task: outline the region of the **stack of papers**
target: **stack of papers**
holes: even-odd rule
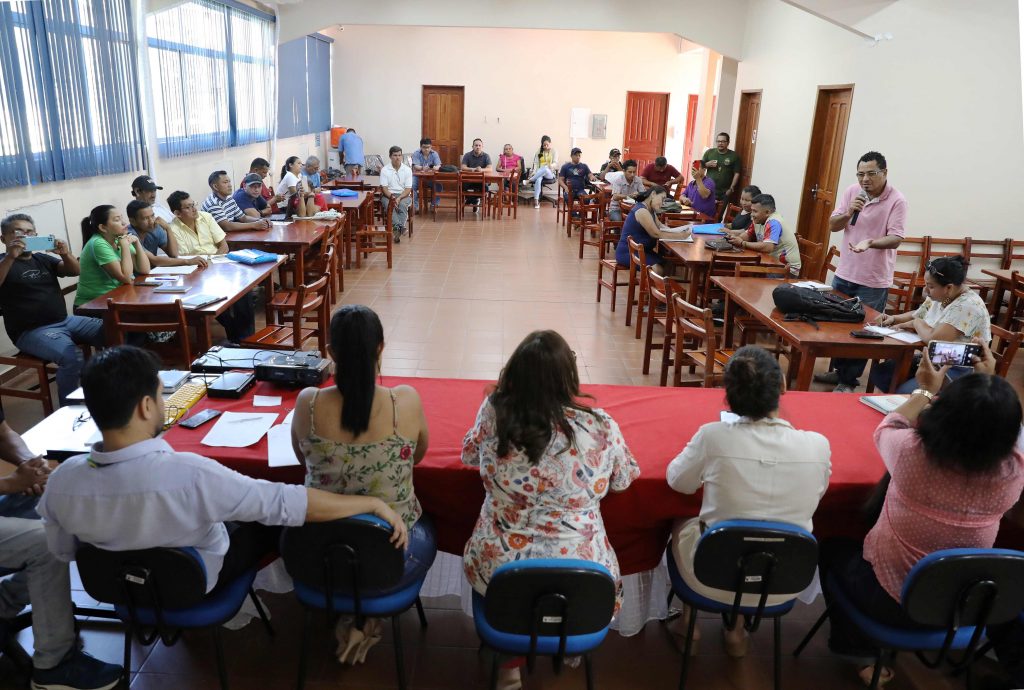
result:
[[[870,331],[876,333],[910,344],[921,342],[920,337],[916,334],[908,331],[890,328],[874,325],[867,325],[864,330]]]
[[[791,283],[795,287],[802,287],[818,291],[827,292],[831,291],[833,289],[830,285],[816,281],[807,280]]]
[[[294,413],[293,409],[285,418],[282,424],[272,427],[268,433],[268,467],[274,467],[297,466],[301,464],[295,454],[291,439],[291,425]]]
[[[876,396],[862,396],[859,401],[884,414],[889,414],[903,404],[911,396],[905,395],[880,395]]]

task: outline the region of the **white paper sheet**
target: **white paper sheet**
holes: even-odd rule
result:
[[[203,445],[218,447],[246,447],[257,443],[267,432],[277,419],[278,413],[247,413],[225,412],[218,419],[216,423],[202,440]]]
[[[741,419],[740,416],[735,414],[730,411],[723,410],[720,414],[720,422],[735,423]]]
[[[254,395],[253,402],[253,407],[279,407],[282,403],[282,396],[274,396]]]
[[[101,435],[84,405],[71,405],[60,408],[23,434],[22,438],[30,451],[36,454],[43,454],[48,451],[63,451],[88,452],[91,445],[101,439]]]
[[[279,467],[300,465],[292,446],[291,437],[291,425],[282,423],[273,427],[268,431],[268,467]]]
[[[197,269],[197,265],[187,265],[185,266],[163,266],[151,267],[149,275],[159,276],[160,275],[188,275]]]
[[[863,329],[876,333],[893,338],[902,342],[911,343],[921,342],[920,338],[917,334],[902,330],[874,325],[868,325]]]
[[[692,235],[682,238],[663,239],[662,242],[675,243],[693,243],[694,239]]]
[[[289,412],[282,423],[285,424],[290,425],[292,422],[294,414],[294,409],[290,411]]]

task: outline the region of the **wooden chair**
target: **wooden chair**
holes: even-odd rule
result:
[[[766,334],[774,337],[774,331],[755,318],[747,314],[735,314],[733,322],[740,346],[754,343],[758,335]],[[768,266],[744,264],[737,263],[734,267],[733,277],[778,278],[780,274],[785,274],[785,268],[780,266]],[[772,350],[776,357],[782,352],[779,340],[776,336],[774,340],[775,344]]]
[[[1016,240],[1011,238],[1007,238],[1008,246],[1004,258],[1003,265],[1001,266],[1002,270],[1011,270],[1022,267],[1017,264],[1024,261],[1024,239],[1020,240]]]
[[[817,281],[825,283],[830,272],[834,275],[838,265],[838,260],[840,253],[838,246],[832,245],[824,257],[819,268],[819,272],[817,276]]]
[[[570,236],[572,227],[579,227],[580,231],[579,257],[582,261],[585,244],[599,249],[602,242],[603,221],[605,216],[600,193],[582,195],[578,197],[579,207],[579,218],[570,218]]]
[[[1011,251],[1012,240],[1006,238],[1002,240],[989,240],[971,239],[971,259],[969,270],[973,275],[968,277],[967,283],[971,289],[977,290],[984,301],[989,304],[990,313],[994,318],[997,314],[997,309],[1002,307],[990,302],[990,293],[995,289],[996,279],[980,274],[983,269],[1002,269],[1007,253]]]
[[[673,362],[673,386],[701,385],[705,387],[713,387],[723,376],[725,366],[734,350],[720,349],[711,310],[706,308],[702,309],[685,301],[682,294],[676,292],[672,299],[672,314],[674,322],[675,336]],[[700,380],[683,382],[681,376],[682,366],[688,366],[690,375],[694,374],[697,365],[703,368],[703,376]]]
[[[646,329],[642,372],[646,375],[650,373],[650,358],[652,350],[658,349],[662,352],[659,385],[667,386],[669,368],[672,362],[671,353],[674,336],[672,313],[672,296],[677,292],[685,292],[684,288],[678,283],[655,272],[651,266],[646,269],[650,309]],[[654,326],[661,326],[662,336],[660,342],[654,342]]]
[[[115,340],[115,344],[121,345],[126,344],[126,333],[153,333],[174,332],[177,340],[167,343],[147,343],[146,348],[157,353],[164,362],[181,362],[187,370],[192,363],[192,356],[185,311],[179,298],[172,304],[130,303],[119,303],[108,297],[107,302],[108,317],[110,321],[110,330]]]
[[[384,212],[383,225],[376,222],[362,225],[354,234],[356,261],[356,268],[361,267],[361,259],[372,253],[386,253],[387,268],[392,269],[393,257],[393,236],[392,215],[396,202],[395,197],[392,196]]]
[[[633,306],[640,306],[640,297],[643,293],[645,286],[646,264],[646,252],[643,245],[636,243],[632,238],[628,238],[629,254],[630,259],[629,274],[627,286],[627,312],[625,322],[626,327],[631,326]],[[635,338],[640,339],[641,329],[642,310],[638,308]]]
[[[1024,323],[1024,275],[1014,270],[1011,274],[1011,279],[1009,289],[1009,300],[1007,312],[1002,327],[1006,330],[1016,332],[1020,332]]]
[[[297,289],[283,289],[276,290],[272,298],[265,303],[265,320],[267,324],[278,323],[294,310],[299,298]],[[334,270],[342,270],[336,257],[335,247],[331,246],[322,264],[323,268],[319,275],[329,275],[328,304],[328,313],[336,300],[332,297],[330,288]],[[319,278],[307,270],[306,284],[313,284]]]
[[[252,336],[243,340],[241,344],[245,347],[268,349],[301,350],[308,340],[316,338],[321,356],[327,357],[326,349],[328,334],[328,314],[329,310],[327,294],[330,282],[330,274],[324,274],[315,282],[298,286],[295,290],[295,301],[292,309],[281,308],[277,310],[280,323],[271,323]],[[306,320],[310,315],[316,324],[315,328],[305,328]]]
[[[480,213],[476,214],[478,219],[482,219],[486,212],[486,208],[484,204],[486,191],[483,172],[472,172],[460,171],[462,194],[462,198],[460,206],[462,218],[465,218],[465,207],[470,204],[469,199],[476,198],[478,201]],[[470,191],[466,189],[468,186],[479,187],[479,192]]]
[[[339,252],[338,243],[340,228],[340,224],[335,224],[326,227],[320,244],[315,252],[311,252],[305,259],[304,275],[301,280],[295,283],[308,283],[316,280],[320,275],[330,272],[332,279],[332,285],[329,291],[330,304],[333,305],[336,301],[336,294],[343,291],[343,277],[340,262],[336,262],[336,257]]]
[[[993,324],[990,328],[992,336],[990,348],[997,363],[995,373],[998,376],[1005,378],[1024,337],[1024,332],[1012,332]]]
[[[731,225],[735,218],[742,213],[742,209],[740,206],[733,204],[728,204],[724,213],[723,222],[727,225]]]
[[[912,272],[902,271],[894,271],[892,284],[889,289],[886,305],[887,310],[889,314],[896,315],[910,311],[913,297],[918,285],[918,275]]]
[[[822,244],[811,241],[797,235],[797,240],[799,248],[801,261],[801,269],[799,275],[800,279],[808,279],[818,275],[819,271],[818,261],[822,255]]]
[[[912,306],[917,306],[924,301],[921,292],[925,270],[929,258],[931,236],[906,237],[901,240],[900,246],[897,250],[897,267],[918,274],[918,284],[912,302]]]
[[[621,281],[618,273],[628,271],[630,267],[619,264],[615,256],[615,251],[620,239],[623,222],[605,220],[598,265],[597,288],[597,302],[600,303],[602,287],[611,292],[611,311],[615,312],[618,287],[628,286],[628,280]],[[604,270],[611,271],[611,280],[604,278]],[[611,252],[610,258],[606,258],[609,251]]]
[[[726,200],[716,201],[715,213],[713,222],[721,222],[724,215],[726,209],[729,204]]]
[[[491,217],[500,218],[504,213],[516,220],[519,198],[519,189],[521,173],[519,167],[515,170],[510,172],[510,176],[507,181],[508,189],[501,190],[506,181],[502,180],[498,182],[496,191],[492,192],[488,189],[487,204]]]
[[[555,206],[556,210],[556,223],[564,223],[567,227],[570,214],[569,208],[573,201],[573,194],[571,188],[568,193],[568,199],[566,199],[566,194],[559,185],[555,188],[557,197]],[[557,184],[557,176],[556,181]]]
[[[57,368],[55,364],[28,354],[15,351],[11,354],[0,356],[0,366],[9,366],[13,369],[0,380],[0,399],[4,396],[38,401],[42,403],[45,417],[53,414],[54,408],[49,384],[54,379]],[[23,374],[32,372],[34,383],[28,388],[19,388],[11,384]],[[78,284],[74,283],[62,288],[62,296],[76,292]],[[91,348],[87,345],[79,345],[87,358],[91,352]],[[0,318],[4,317],[0,310]]]
[[[464,206],[463,192],[460,173],[456,172],[452,173],[437,172],[433,177],[433,189],[431,206],[433,218],[435,222],[438,209],[451,208],[455,213],[455,220],[459,221],[462,217]]]
[[[711,301],[725,298],[724,291],[717,287],[712,281],[712,277],[733,276],[736,265],[756,265],[760,263],[760,256],[739,256],[722,253],[714,253],[712,259],[704,276],[704,285],[701,294],[701,305],[709,308]],[[787,269],[779,265],[776,272],[785,274]]]

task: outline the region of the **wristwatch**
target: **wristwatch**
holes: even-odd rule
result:
[[[929,391],[925,389],[918,388],[913,391],[911,395],[921,395],[925,397],[930,402],[934,400],[934,394]]]

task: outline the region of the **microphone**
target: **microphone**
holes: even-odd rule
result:
[[[860,212],[859,210],[853,213],[850,223],[851,226],[855,226]],[[869,198],[868,194],[863,190],[859,193],[857,198],[860,198],[867,202]]]

